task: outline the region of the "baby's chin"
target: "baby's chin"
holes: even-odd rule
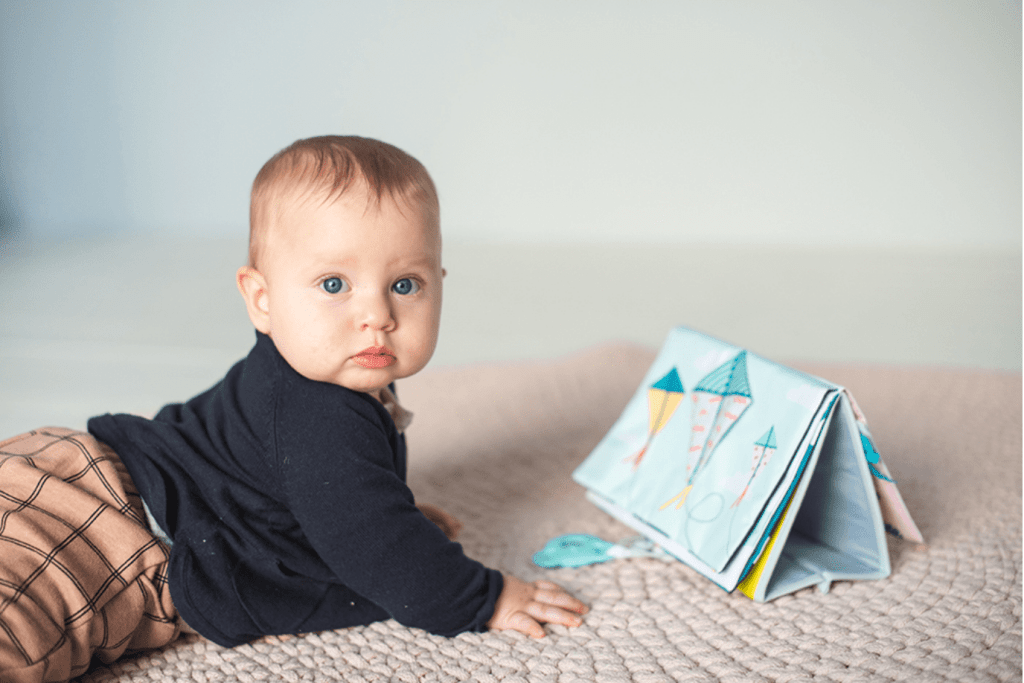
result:
[[[388,386],[393,380],[389,380],[383,381],[363,382],[348,380],[336,381],[331,383],[338,385],[356,392],[366,393],[376,395],[382,389]]]
[[[357,392],[375,394],[381,389],[387,386],[396,379],[395,373],[376,370],[351,369],[338,373],[326,371],[307,370],[296,370],[306,379],[338,386]]]
[[[391,383],[409,376],[420,370],[421,367],[410,368],[401,362],[384,368],[367,368],[350,361],[341,370],[301,373],[307,378],[340,386],[358,392],[376,395],[381,389],[388,387]]]
[[[335,379],[332,383],[342,386],[353,391],[376,395],[379,391],[405,375],[394,371],[386,372],[379,370],[362,370],[354,372],[349,372]]]

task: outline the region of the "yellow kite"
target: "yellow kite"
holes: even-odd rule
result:
[[[648,400],[650,417],[648,437],[644,446],[637,454],[626,458],[624,462],[631,462],[635,471],[640,463],[656,434],[660,432],[670,419],[683,398],[684,389],[676,369],[674,366],[669,372],[648,389]]]

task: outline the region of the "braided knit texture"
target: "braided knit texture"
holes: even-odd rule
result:
[[[168,647],[95,669],[79,680],[89,683],[141,681],[529,681],[618,683],[800,681],[1021,681],[1021,374],[929,368],[793,364],[850,388],[867,417],[877,444],[926,540],[925,547],[890,539],[891,576],[883,581],[837,582],[827,595],[810,588],[763,605],[723,591],[681,563],[649,559],[620,560],[578,569],[540,570],[529,559],[553,535],[588,532],[615,541],[633,533],[589,504],[569,475],[607,430],[634,391],[654,355],[649,349],[613,344],[555,362],[435,369],[405,381],[399,388],[403,403],[417,414],[410,431],[410,482],[419,500],[443,506],[466,523],[460,540],[471,557],[525,579],[547,578],[563,585],[592,607],[580,628],[548,627],[548,637],[535,641],[513,632],[474,634],[445,639],[387,621],[367,627],[265,640],[228,650],[195,636],[184,636]]]

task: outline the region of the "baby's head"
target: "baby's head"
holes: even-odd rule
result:
[[[256,177],[251,196],[249,264],[238,271],[237,280],[254,327],[269,336],[290,366],[307,378],[374,393],[392,381],[413,374],[426,365],[436,345],[442,298],[441,244],[437,193],[425,168],[411,156],[386,143],[358,137],[325,136],[298,141],[269,159]]]

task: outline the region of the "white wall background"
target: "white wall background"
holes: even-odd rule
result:
[[[251,347],[253,334],[232,279],[245,255],[249,184],[266,158],[296,138],[333,132],[376,136],[406,148],[430,168],[442,194],[446,268],[444,318],[434,365],[550,359],[616,340],[658,347],[670,326],[687,324],[777,360],[947,365],[1021,370],[1021,13],[1016,0],[62,0],[0,0],[0,437],[46,423],[82,427],[89,416],[108,411],[150,412],[205,389]]]
[[[265,158],[298,137],[332,132],[364,134],[393,142],[425,161],[441,189],[447,239],[492,242],[644,242],[962,247],[970,245],[1019,249],[1021,242],[1021,11],[1019,2],[903,0],[733,2],[619,1],[381,1],[0,0],[0,217],[9,233],[57,238],[99,232],[242,234],[246,229],[248,185]]]

